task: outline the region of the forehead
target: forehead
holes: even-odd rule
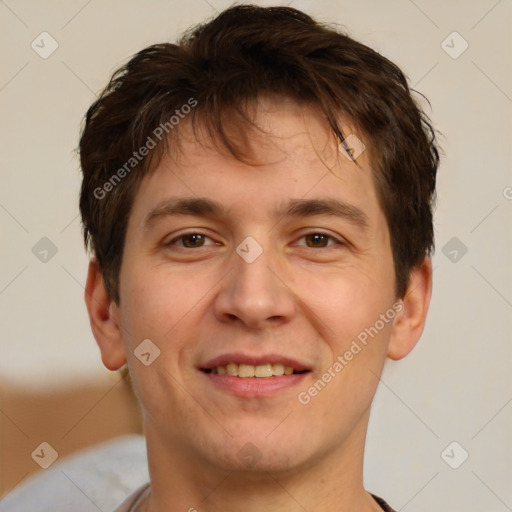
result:
[[[171,145],[170,156],[186,166],[186,160],[205,151],[210,153],[214,152],[237,158],[256,167],[267,165],[282,158],[297,159],[306,158],[308,162],[320,160],[329,168],[335,166],[335,161],[340,155],[338,149],[339,144],[319,106],[311,103],[299,103],[291,98],[285,96],[267,95],[250,102],[243,111],[232,109],[221,113],[218,127],[222,132],[217,131],[209,119],[203,120],[199,111],[198,121],[193,127],[187,118],[178,128],[176,138],[179,144]],[[362,138],[350,123],[343,122],[343,132],[351,140]],[[235,148],[237,155],[233,155],[225,143],[224,135],[230,145]]]
[[[289,98],[260,98],[251,113],[251,123],[241,123],[235,118],[226,117],[223,127],[230,142],[242,151],[243,159],[238,159],[231,155],[218,137],[211,137],[210,132],[199,122],[195,127],[186,119],[182,121],[169,145],[170,151],[162,159],[154,171],[143,179],[135,200],[135,210],[147,209],[170,196],[211,197],[220,202],[247,209],[247,204],[272,205],[273,212],[286,196],[291,199],[333,197],[364,205],[366,210],[373,210],[377,205],[373,175],[366,150],[358,154],[363,146],[362,137],[347,123],[341,127],[349,142],[360,141],[361,147],[356,147],[357,162],[351,161],[344,147],[339,145],[326,120],[314,105],[299,104]]]

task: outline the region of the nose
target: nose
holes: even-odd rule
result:
[[[252,329],[263,329],[279,325],[288,322],[292,317],[296,308],[296,304],[292,290],[287,286],[285,273],[277,258],[268,251],[264,251],[255,261],[248,262],[234,252],[231,259],[232,269],[221,283],[221,288],[216,297],[215,304],[215,315],[221,322],[238,323]]]

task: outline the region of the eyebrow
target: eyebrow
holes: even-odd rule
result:
[[[369,221],[367,216],[362,210],[355,206],[339,200],[330,198],[326,199],[301,199],[291,201],[283,210],[274,212],[277,217],[306,217],[318,215],[324,215],[340,217],[365,230],[369,228]]]
[[[191,215],[207,217],[221,217],[225,212],[225,208],[219,203],[213,200],[205,198],[179,198],[166,200],[162,202],[149,212],[143,223],[144,227],[148,227],[160,218],[168,216],[179,215]]]
[[[287,217],[309,217],[319,215],[333,216],[342,218],[365,230],[370,226],[367,215],[357,207],[339,200],[329,198],[327,199],[302,199],[292,200],[283,206],[273,211],[273,217],[280,219]],[[227,211],[221,203],[208,198],[194,198],[183,198],[169,199],[164,201],[151,210],[145,218],[143,225],[148,227],[160,218],[175,215],[186,215],[219,218],[227,216]]]

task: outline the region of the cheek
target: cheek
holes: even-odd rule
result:
[[[379,318],[393,305],[393,284],[391,276],[377,276],[375,271],[365,271],[358,267],[347,267],[336,271],[323,274],[305,274],[297,273],[294,284],[297,295],[304,306],[305,314],[309,316],[311,322],[321,334],[324,339],[328,340],[332,350],[337,352],[345,350],[345,346],[368,328],[372,327]],[[378,325],[383,335],[389,336],[390,321],[383,326]]]
[[[145,403],[144,390],[150,390],[150,395],[168,392],[177,382],[170,376],[174,376],[180,380],[189,378],[194,371],[190,365],[191,356],[197,348],[197,340],[201,340],[200,329],[206,314],[205,307],[208,303],[208,291],[212,289],[212,284],[197,272],[180,272],[161,266],[153,266],[149,268],[139,268],[126,277],[122,301],[122,319],[125,348],[129,366],[135,384],[139,382],[144,389],[138,389],[141,400]],[[148,367],[144,366],[136,357],[135,351],[141,342],[147,339],[151,340],[158,348],[158,358]],[[148,400],[153,400],[149,395]]]
[[[317,303],[315,312],[321,320],[321,334],[329,349],[329,356],[323,363],[323,374],[316,377],[330,381],[324,388],[321,383],[317,387],[322,390],[315,399],[315,409],[318,414],[324,414],[327,410],[332,422],[342,424],[355,422],[370,405],[379,381],[378,377],[385,361],[394,318],[396,313],[394,309],[393,275],[378,275],[378,269],[364,273],[359,269],[345,269],[347,271],[318,282],[317,297],[322,297],[322,303]]]
[[[163,341],[175,327],[180,324],[200,301],[204,294],[204,290],[198,277],[193,275],[187,277],[160,266],[152,268],[140,268],[134,271],[125,279],[122,297],[124,314],[123,318],[128,335],[151,337]]]
[[[187,347],[187,340],[183,333],[189,331],[192,318],[191,312],[201,297],[201,289],[198,283],[191,282],[190,288],[183,286],[183,279],[173,278],[174,273],[161,267],[141,268],[135,268],[124,276],[121,298],[121,320],[123,328],[123,334],[129,369],[137,396],[143,405],[144,412],[155,417],[168,414],[168,409],[177,410],[176,396],[180,394],[178,381],[181,381],[180,362]],[[138,346],[148,338],[157,347],[157,351],[150,346],[149,350],[151,359],[155,352],[159,355],[147,366],[136,357]],[[165,401],[161,400],[162,395],[166,397]]]

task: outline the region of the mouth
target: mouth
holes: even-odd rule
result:
[[[208,379],[212,383],[217,387],[232,394],[245,398],[270,396],[294,386],[303,380],[312,370],[303,364],[289,358],[278,355],[271,355],[255,357],[239,354],[227,354],[211,360],[202,365],[199,369]]]
[[[211,368],[206,368],[202,369],[203,372],[212,374],[225,375],[242,378],[266,378],[287,375],[308,373],[310,370],[297,370],[290,366],[279,363],[267,363],[256,365],[240,363],[229,363],[225,365],[221,365]]]

